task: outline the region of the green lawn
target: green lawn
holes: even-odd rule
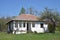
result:
[[[49,33],[37,34],[32,33],[22,34],[17,35],[15,34],[9,34],[1,32],[0,33],[0,40],[60,40],[60,32],[56,32],[55,34]]]

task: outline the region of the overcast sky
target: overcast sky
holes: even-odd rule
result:
[[[55,9],[59,11],[60,13],[60,0],[0,0],[0,17],[1,17],[5,16],[3,17],[10,16],[17,16],[19,13],[22,7],[23,6],[26,10],[31,7],[35,9],[36,10],[41,11],[46,7],[53,9]]]

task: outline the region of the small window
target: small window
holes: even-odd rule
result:
[[[32,23],[32,27],[35,27],[35,23]]]
[[[15,27],[18,27],[18,21],[15,21]]]
[[[41,23],[41,28],[43,28],[43,23]]]
[[[20,21],[19,23],[19,27],[22,27],[22,23]]]
[[[23,27],[25,27],[25,21],[23,24]]]

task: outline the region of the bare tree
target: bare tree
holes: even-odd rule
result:
[[[57,22],[60,22],[58,21],[59,19],[59,12],[57,12],[51,9],[45,8],[46,9],[42,12],[41,17],[44,19],[49,19],[46,21],[50,22],[48,23],[52,25],[48,25],[51,26],[49,28],[49,32],[55,33],[55,30]]]

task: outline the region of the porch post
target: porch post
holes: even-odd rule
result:
[[[22,23],[22,28],[23,26],[23,21]]]
[[[31,29],[32,27],[32,21],[31,23]]]
[[[25,22],[25,23],[26,33],[27,31],[27,22]]]
[[[18,22],[18,29],[19,27],[19,20]]]
[[[32,23],[31,21],[30,23],[29,27],[30,25],[29,30],[31,34],[32,30],[31,32]]]
[[[14,20],[13,23],[13,34],[14,34],[15,22]]]
[[[27,29],[27,22],[25,22],[25,26]]]
[[[15,26],[15,21],[13,21],[13,29]]]

